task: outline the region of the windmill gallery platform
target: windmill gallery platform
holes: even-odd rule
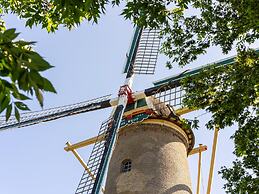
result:
[[[179,119],[171,112],[170,108],[165,106],[163,103],[158,106],[155,106],[155,111],[153,112],[148,109],[142,108],[138,108],[131,111],[125,112],[123,120],[126,124],[125,119],[131,120],[138,117],[143,117],[143,111],[153,115],[141,122],[131,123],[120,128],[116,144],[109,166],[105,190],[105,194],[188,194],[192,194],[191,183],[187,159],[188,152],[193,148],[194,142],[194,136],[191,130],[183,127],[184,126]],[[139,114],[133,114],[137,112]]]

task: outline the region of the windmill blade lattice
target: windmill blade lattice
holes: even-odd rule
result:
[[[142,30],[141,35],[141,36],[137,50],[136,57],[134,62],[134,66],[133,70],[135,74],[154,74],[158,56],[160,44],[160,40],[161,40],[159,36],[160,30],[158,29],[149,29],[147,28]]]
[[[124,69],[123,73],[127,73],[127,77],[129,77],[133,74],[154,74],[158,56],[160,45],[161,40],[159,34],[160,36],[160,30],[158,29],[150,29],[148,28],[144,29],[137,27],[135,32],[133,38],[131,46]]]
[[[146,96],[154,96],[156,100],[157,99],[158,99],[157,103],[163,103],[168,104],[176,109],[181,107],[184,97],[185,92],[181,85],[179,80],[171,80],[169,81],[162,83],[164,84],[154,86],[154,87],[146,89],[144,92]]]
[[[155,95],[152,95],[157,99],[159,99],[159,102],[163,103],[168,104],[176,109],[180,108],[182,105],[182,104],[184,97],[185,92],[183,88],[181,86],[177,86],[170,88],[165,86],[158,89]]]
[[[107,168],[116,139],[118,128],[119,128],[123,113],[129,99],[132,99],[132,92],[131,87],[133,79],[133,74],[154,74],[160,43],[159,34],[159,30],[155,30],[145,29],[143,30],[137,27],[133,38],[132,45],[130,51],[124,71],[127,75],[126,76],[125,85],[120,87],[119,94],[118,105],[112,114],[111,119],[106,122],[102,124],[99,134],[105,133],[106,137],[104,143],[96,142],[89,160],[88,164],[90,168],[93,172],[93,176],[84,172],[77,189],[75,194],[92,193],[90,194],[97,193],[101,190],[101,188],[104,177],[105,172]]]
[[[102,183],[104,178],[104,174],[111,156],[111,153],[115,143],[118,128],[119,128],[122,117],[126,104],[119,104],[116,108],[111,117],[106,121],[102,123],[97,139],[102,139],[103,134],[105,136],[104,140],[99,142],[97,141],[95,143],[88,162],[88,166],[91,172],[91,176],[88,172],[84,171],[83,175],[80,181],[77,189],[75,194],[93,194],[98,193],[101,189]]]
[[[78,186],[76,190],[75,194],[91,194],[93,189],[96,178],[101,162],[102,157],[104,153],[106,144],[106,138],[104,139],[102,138],[104,134],[107,138],[108,137],[110,132],[109,130],[112,119],[110,118],[103,122],[101,126],[95,143],[93,147],[92,151],[88,160],[87,166],[88,166],[91,172],[91,174],[90,174],[85,170],[81,178]],[[99,140],[102,139],[102,141]]]
[[[32,112],[21,114],[20,121],[19,123],[16,119],[15,116],[11,116],[9,120],[6,122],[4,116],[0,117],[0,130],[3,130],[11,128],[18,127],[18,128],[36,124],[57,119],[68,116],[75,115],[80,113],[87,112],[104,108],[110,107],[110,99],[109,99],[111,95],[107,95],[102,97],[83,102],[65,106],[54,108],[44,110],[40,111]]]
[[[233,56],[216,62],[198,67],[191,70],[187,70],[177,75],[170,77],[154,82],[154,87],[145,90],[144,92],[146,96],[154,96],[157,100],[158,98],[158,102],[163,102],[172,106],[177,109],[177,108],[181,108],[184,97],[185,92],[181,85],[181,80],[189,76],[194,76],[198,74],[203,71],[205,71],[209,68],[212,67],[217,68],[222,67],[235,63],[235,57],[237,56]],[[258,48],[255,52],[259,52]]]

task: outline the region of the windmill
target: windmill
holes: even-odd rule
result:
[[[147,89],[142,92],[134,93],[131,90],[132,83],[134,74],[152,74],[154,73],[159,46],[160,41],[158,35],[159,31],[146,29],[137,28],[133,37],[132,45],[129,53],[127,57],[127,62],[124,71],[126,75],[126,80],[123,86],[120,87],[118,98],[111,99],[110,96],[105,96],[88,101],[72,105],[36,112],[26,113],[21,116],[21,120],[18,124],[13,116],[7,123],[1,122],[1,130],[16,127],[22,127],[48,121],[57,119],[68,116],[114,106],[115,107],[109,119],[102,124],[94,147],[99,151],[100,155],[93,155],[93,157],[101,162],[90,171],[94,174],[94,179],[88,174],[90,173],[85,172],[81,180],[86,176],[89,181],[89,187],[78,187],[76,193],[98,193],[101,189],[101,185],[103,181],[105,170],[107,167],[115,142],[118,128],[123,124],[128,122],[132,122],[132,120],[123,119],[123,114],[126,108],[130,109],[131,105],[137,105],[144,101],[145,106],[150,104],[145,104],[145,97],[155,96],[158,100],[158,104],[161,102],[169,102],[176,107],[176,106],[181,105],[181,101],[183,97],[184,91],[180,88],[180,81],[184,76],[196,74],[201,69],[186,72],[178,76],[169,78],[155,83],[155,86]],[[190,110],[185,109],[181,109],[174,113],[174,111],[168,108],[172,116],[179,115]],[[150,113],[146,112],[140,120],[146,119],[152,114]],[[103,138],[100,142],[98,138]],[[82,183],[86,185],[85,182],[79,182]]]

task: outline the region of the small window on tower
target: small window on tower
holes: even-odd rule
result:
[[[133,162],[129,159],[125,159],[127,160],[123,160],[121,166],[121,172],[126,172],[131,171],[132,163]]]

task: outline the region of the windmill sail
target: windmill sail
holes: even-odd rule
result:
[[[160,30],[156,29],[143,29],[141,35],[141,36],[138,47],[135,60],[134,62],[134,66],[133,70],[135,74],[154,74],[158,56],[160,44],[160,38],[159,36]]]
[[[87,194],[91,194],[93,189],[94,185],[101,162],[105,149],[105,147],[107,144],[107,138],[105,138],[105,139],[102,138],[104,134],[108,138],[110,131],[110,125],[112,121],[112,119],[110,118],[103,122],[101,126],[95,143],[89,158],[88,161],[87,165],[89,168],[91,172],[91,174],[90,174],[85,170],[81,178],[78,186],[76,190],[75,194],[83,194],[83,193]],[[99,139],[103,139],[101,142]]]
[[[84,171],[78,186],[76,190],[75,194],[92,194],[97,193],[101,190],[105,172],[115,143],[117,131],[119,127],[126,104],[119,104],[116,108],[112,116],[107,121],[103,122],[99,131],[97,139],[90,156],[87,164],[92,174],[91,175],[86,171]],[[101,139],[104,134],[107,137],[103,141],[99,141],[98,138],[99,136]]]
[[[16,119],[15,116],[11,116],[9,120],[5,123],[5,118],[4,116],[0,117],[0,130],[4,130],[6,129],[18,127],[18,128],[37,124],[43,122],[54,120],[64,117],[78,114],[80,113],[92,111],[109,107],[111,107],[110,101],[109,97],[112,95],[106,95],[106,96],[83,102],[65,106],[55,108],[47,109],[42,111],[32,112],[21,114],[20,121],[19,123]]]
[[[184,97],[185,92],[183,88],[179,85],[178,87],[175,83],[174,87],[170,87],[170,89],[167,85],[163,87],[161,87],[157,90],[155,95],[152,95],[157,99],[159,99],[159,102],[162,103],[168,104],[176,109],[181,107]]]
[[[137,27],[135,33],[133,37],[132,43],[128,56],[125,67],[123,72],[128,74],[128,76],[134,73],[135,74],[154,74],[158,56],[160,45],[160,40],[161,40],[159,36],[160,30],[158,29],[151,29],[147,28],[143,29]]]
[[[94,177],[84,172],[77,189],[75,194],[93,194],[101,192],[102,183],[104,179],[104,175],[108,165],[115,143],[117,134],[122,118],[124,110],[128,102],[128,100],[132,99],[132,92],[131,87],[133,79],[133,74],[154,74],[160,43],[159,34],[159,30],[147,29],[142,29],[137,27],[134,34],[132,43],[126,65],[124,69],[124,73],[127,73],[126,78],[125,85],[121,86],[119,93],[118,105],[114,111],[108,124],[106,121],[101,127],[99,134],[100,135],[106,134],[106,139],[102,142],[96,142],[89,160],[88,165],[93,172]]]
[[[167,81],[159,85],[154,85],[156,86],[144,90],[145,95],[148,96],[154,96],[157,100],[158,98],[158,102],[168,104],[173,107],[176,108],[181,107],[185,92],[182,87],[180,83],[180,80],[174,80],[172,77],[172,80]]]
[[[184,97],[185,92],[181,85],[181,80],[187,77],[188,76],[194,76],[200,73],[202,71],[207,69],[205,68],[214,67],[221,67],[235,63],[235,60],[236,56],[234,56],[219,61],[217,62],[201,66],[192,70],[187,70],[182,73],[154,82],[154,87],[146,89],[144,92],[146,96],[153,96],[158,99],[161,103],[163,102],[172,106],[175,108],[181,107]],[[258,48],[255,52],[259,52]]]

